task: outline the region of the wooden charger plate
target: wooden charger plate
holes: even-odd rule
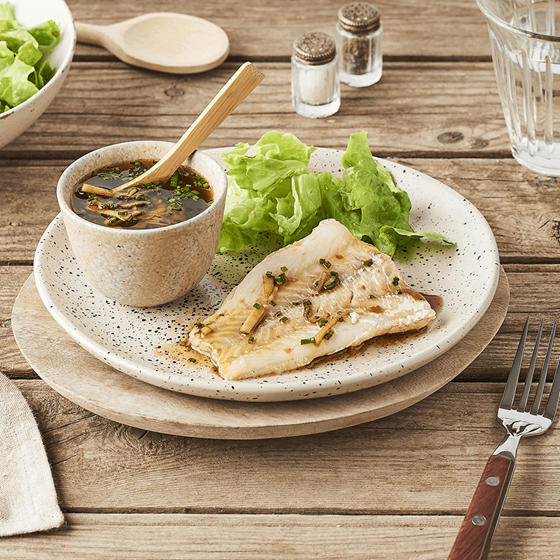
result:
[[[95,358],[77,344],[52,317],[40,299],[32,273],[21,290],[12,310],[12,327],[17,342],[25,358],[42,379],[56,391],[74,403],[105,418],[131,426],[155,432],[193,437],[221,439],[259,439],[289,437],[325,432],[371,421],[396,413],[424,399],[451,381],[483,351],[496,334],[506,315],[509,302],[509,285],[505,272],[501,269],[498,287],[489,309],[471,331],[449,351],[422,367],[397,379],[363,390],[336,396],[306,400],[254,403],[216,400],[173,392],[147,384],[114,369]]]

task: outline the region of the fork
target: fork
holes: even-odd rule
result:
[[[530,317],[527,318],[519,345],[498,411],[498,416],[507,434],[488,460],[450,554],[447,560],[485,560],[488,555],[493,537],[507,494],[514,470],[518,446],[522,437],[542,434],[548,430],[554,421],[560,397],[560,360],[555,372],[547,404],[543,414],[538,414],[544,390],[556,329],[556,321],[553,325],[544,362],[541,371],[532,406],[528,412],[528,402],[545,319],[541,320],[528,372],[518,406],[513,408],[529,326]]]

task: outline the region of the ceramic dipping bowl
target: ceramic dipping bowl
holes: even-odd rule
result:
[[[213,192],[213,203],[200,214],[178,224],[150,229],[116,228],[95,224],[77,215],[72,208],[72,199],[75,185],[94,171],[106,166],[139,159],[161,159],[172,147],[173,143],[157,141],[138,141],[118,144],[102,148],[83,156],[67,168],[60,178],[57,187],[57,196],[65,227],[77,262],[93,287],[109,299],[134,307],[151,307],[166,304],[184,295],[198,284],[209,269],[216,251],[223,217],[227,188],[227,179],[225,171],[219,163],[209,156],[201,152],[196,152],[183,163],[205,178]]]

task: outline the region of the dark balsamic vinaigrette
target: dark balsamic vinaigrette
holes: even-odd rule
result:
[[[130,189],[126,188],[126,182],[135,179],[155,164],[157,160],[137,160],[109,166],[94,171],[75,185],[72,208],[76,214],[91,222],[109,227],[143,229],[149,229],[173,225],[192,218],[206,210],[213,201],[212,189],[204,178],[186,166],[179,168],[171,178],[164,183],[160,182],[140,184]]]

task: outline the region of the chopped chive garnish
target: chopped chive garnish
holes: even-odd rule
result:
[[[194,363],[196,363],[196,359],[192,358],[189,358],[188,361]]]
[[[258,303],[256,303],[252,306],[258,310],[261,309],[261,305]]]
[[[343,316],[339,316],[338,319],[339,322],[344,322],[344,320],[345,320]]]
[[[334,287],[338,282],[338,277],[334,277],[332,281],[324,285],[323,288],[327,290],[334,288]]]
[[[286,270],[287,272],[287,267],[283,266],[281,267],[281,271],[285,272]]]
[[[268,303],[270,303],[270,305],[274,307],[275,305],[276,307],[276,305],[275,301],[272,300]]]
[[[255,343],[254,342],[254,337],[252,336],[251,335],[248,339],[248,343],[251,344]]]
[[[374,295],[370,294],[369,297],[371,299],[375,298],[374,297]]]
[[[301,339],[301,341],[300,341],[302,345],[314,343],[315,341],[315,339],[313,338],[307,338],[305,339]]]
[[[282,321],[284,323],[288,321],[288,318],[285,316],[284,316],[279,320]]]
[[[300,304],[300,302],[298,301],[294,301],[293,300],[292,305],[296,306]]]
[[[311,307],[311,301],[309,300],[305,300],[303,303],[306,308],[309,307]]]
[[[398,277],[394,277],[392,281],[393,285],[397,286],[399,282],[399,278]]]
[[[327,320],[326,319],[322,319],[319,321],[319,325],[322,326],[324,326],[327,322]]]
[[[273,273],[271,271],[267,271],[266,274],[267,277],[271,278],[273,277]]]
[[[369,260],[364,261],[364,266],[368,267],[372,265],[373,264],[373,260],[371,259],[367,259]]]
[[[196,324],[195,322],[195,326],[199,328],[203,327],[202,326],[202,323],[201,322],[197,322]]]
[[[328,269],[329,268],[332,266],[330,262],[328,260],[324,259],[320,259],[319,261],[324,267]]]
[[[338,276],[338,272],[334,271],[331,271],[330,273],[331,275],[336,277]]]
[[[398,289],[400,290],[397,290],[397,294],[402,294],[403,293],[402,290]]]
[[[126,210],[122,210],[117,212],[119,213],[117,214],[121,215],[125,215],[127,212]]]
[[[325,334],[324,338],[327,340],[328,340],[333,336],[334,332],[332,330],[330,331],[329,332]]]

